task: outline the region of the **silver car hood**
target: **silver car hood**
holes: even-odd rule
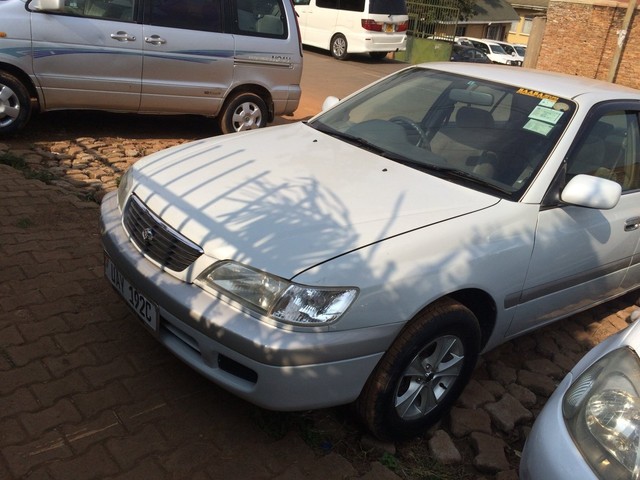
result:
[[[409,231],[486,208],[498,202],[497,198],[435,177],[384,158],[317,131],[302,123],[297,123],[253,131],[216,137],[179,146],[151,155],[133,166],[133,187],[136,194],[155,214],[205,250],[206,254],[216,259],[233,259],[288,278],[312,266],[342,254]]]

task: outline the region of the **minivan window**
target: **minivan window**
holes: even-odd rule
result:
[[[237,0],[237,28],[239,33],[243,34],[276,38],[286,38],[287,34],[286,20],[283,14],[284,10],[280,0],[253,1],[251,0]]]
[[[407,9],[406,5],[405,0],[370,0],[370,4],[369,13],[374,14],[402,15],[407,15]]]
[[[349,11],[364,12],[365,6],[365,0],[341,0],[340,3],[341,9]]]
[[[222,23],[221,6],[221,0],[151,0],[149,15],[145,23],[153,25],[160,26],[212,32],[220,32]]]
[[[63,12],[70,15],[87,17],[100,18],[112,20],[133,21],[134,0],[116,0],[109,2],[102,0],[65,0],[64,5]]]

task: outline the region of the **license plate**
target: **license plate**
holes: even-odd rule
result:
[[[105,253],[105,275],[114,287],[133,309],[146,326],[157,332],[158,328],[158,310],[157,306],[136,289],[124,276],[111,261],[109,257]]]
[[[383,28],[385,33],[391,33],[395,31],[395,25],[393,24],[389,24],[385,23]]]

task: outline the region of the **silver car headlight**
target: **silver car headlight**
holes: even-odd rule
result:
[[[333,322],[343,315],[357,297],[358,289],[353,287],[318,287],[302,285],[235,262],[222,262],[212,266],[199,277],[197,283],[206,289],[210,288],[228,295],[250,308],[281,322],[298,325],[321,325]]]
[[[121,211],[123,211],[126,200],[133,187],[133,178],[132,169],[128,168],[125,172],[120,178],[118,186],[117,194],[118,204]]]
[[[637,355],[631,348],[623,347],[609,353],[590,366],[570,387],[563,399],[563,415],[574,441],[586,460],[600,478],[633,479],[640,479],[640,368],[640,363]]]

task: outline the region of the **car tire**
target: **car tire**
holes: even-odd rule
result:
[[[480,351],[480,327],[475,315],[463,305],[450,299],[444,299],[429,307],[408,323],[385,354],[368,380],[355,405],[358,414],[363,422],[376,437],[386,440],[400,440],[418,436],[437,421],[454,403],[471,377]]]
[[[27,89],[20,80],[8,73],[4,72],[0,72],[0,134],[8,134],[16,132],[25,126],[29,119],[32,112],[31,99]]]
[[[342,34],[338,33],[332,37],[331,41],[330,50],[333,57],[338,60],[345,60],[348,56],[348,45],[346,37]]]
[[[224,134],[266,127],[268,115],[267,106],[261,97],[253,93],[242,92],[226,100],[219,118],[219,124],[221,130]]]
[[[388,52],[369,52],[370,57],[373,59],[377,60],[381,60],[385,58],[388,54]]]

